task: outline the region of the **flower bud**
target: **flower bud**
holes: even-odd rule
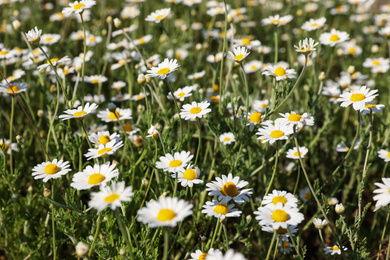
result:
[[[21,25],[20,21],[16,20],[15,19],[12,23],[14,30],[18,30],[21,26]]]
[[[126,252],[124,248],[121,248],[119,252],[119,254],[123,256],[123,254],[124,256]]]
[[[107,16],[106,21],[107,23],[111,23],[112,21],[112,16]]]
[[[148,179],[147,179],[143,179],[142,181],[142,185],[146,187],[147,185],[148,187],[149,181]]]
[[[137,107],[137,112],[141,113],[145,111],[145,106],[141,104],[140,103]]]
[[[114,103],[109,103],[108,106],[109,111],[115,113],[117,107],[116,106]]]
[[[314,218],[313,223],[317,229],[320,229],[324,228],[324,227],[327,223],[326,219],[322,220],[317,218]]]
[[[137,78],[137,82],[140,84],[144,84],[146,82],[146,78],[144,74],[140,73],[142,74],[139,74]]]
[[[371,47],[371,52],[373,53],[377,53],[379,50],[378,44],[377,46],[376,44]]]
[[[345,209],[342,203],[338,204],[336,204],[335,209],[336,213],[340,214],[344,213]]]
[[[22,136],[21,135],[17,135],[16,137],[17,143],[21,143],[20,142],[22,138]]]
[[[353,66],[349,66],[347,70],[347,71],[349,74],[353,74],[355,71],[355,67]]]
[[[47,188],[45,188],[43,192],[44,197],[50,197],[51,195],[51,190]]]
[[[146,83],[149,83],[151,81],[151,77],[147,75],[145,75]]]
[[[79,241],[75,248],[75,249],[77,256],[83,257],[81,256],[86,256],[89,250],[89,245],[84,243],[84,242]]]
[[[326,75],[325,76],[325,72],[322,72],[320,73],[318,79],[319,77],[319,80],[323,81],[324,80]]]
[[[337,52],[337,56],[342,56],[344,53],[342,49],[337,49],[336,54]]]
[[[121,24],[122,23],[120,19],[116,18],[114,20],[114,26],[117,28],[119,28]]]
[[[41,118],[44,116],[44,111],[42,110],[38,110],[37,112],[37,116]]]
[[[301,16],[303,13],[302,9],[298,9],[296,12],[296,14],[297,16]]]
[[[200,51],[202,49],[202,45],[203,44],[199,43],[198,44],[197,43],[195,47],[196,51]]]

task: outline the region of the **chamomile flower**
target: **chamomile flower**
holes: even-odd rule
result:
[[[202,117],[212,111],[210,110],[212,109],[208,108],[210,105],[210,103],[206,101],[204,101],[200,103],[194,101],[190,104],[185,104],[181,109],[180,117],[181,116],[184,120],[193,120],[197,118],[202,118]]]
[[[286,154],[286,157],[292,159],[299,159],[299,155],[296,147],[293,148],[288,150]],[[305,158],[303,157],[307,154],[308,150],[306,147],[302,146],[303,147],[299,147],[299,151],[301,158]]]
[[[260,113],[256,111],[254,112],[253,112],[249,115],[248,120],[246,126],[249,126],[250,131],[253,131],[255,125],[257,125],[261,122],[262,118],[261,113]]]
[[[274,229],[273,230],[272,225],[268,226],[264,225],[266,226],[262,226],[262,231],[264,231],[272,234],[276,232],[276,236],[275,238],[276,240],[279,239],[283,241],[288,241],[289,239],[289,234],[288,232],[289,230],[292,236],[295,236],[298,230],[297,226],[288,225],[287,228],[283,228],[279,227],[278,229]],[[288,230],[287,229],[288,227]]]
[[[98,146],[101,144],[105,145],[113,140],[114,140],[117,142],[121,141],[121,139],[120,135],[116,133],[110,134],[109,131],[105,131],[101,132],[93,133],[89,136],[88,137],[92,144],[96,145],[94,146]]]
[[[141,130],[140,129],[131,124],[127,123],[128,124],[124,124],[122,128],[122,126],[118,127],[118,126],[114,128],[115,131],[119,131],[123,132],[122,131],[128,134],[134,134]]]
[[[297,204],[298,200],[293,194],[289,193],[286,191],[273,190],[272,193],[270,193],[263,198],[262,204],[266,207],[271,207],[271,208],[275,207],[278,203],[282,203],[284,205],[282,206],[287,205],[293,207],[297,207]]]
[[[215,199],[213,199],[211,203],[211,201],[207,201],[203,207],[202,213],[207,214],[207,216],[213,216],[222,220],[226,218],[227,217],[238,217],[241,215],[242,211],[240,211],[234,207],[235,205],[233,204],[227,205]]]
[[[267,18],[266,18],[261,21],[263,25],[267,25],[272,24],[272,25],[281,26],[286,24],[292,21],[293,17],[294,16],[290,15],[280,17],[280,15],[274,15],[276,16],[271,16]]]
[[[108,79],[107,77],[100,75],[94,75],[90,76],[86,76],[84,77],[84,81],[92,84],[98,84],[106,82]]]
[[[379,188],[373,191],[373,193],[378,193],[373,198],[376,203],[374,211],[376,211],[380,208],[386,206],[390,203],[390,178],[382,178],[382,182],[384,183],[375,183],[375,185],[379,187]]]
[[[337,152],[348,152],[350,150],[350,146],[346,145],[344,141],[342,141],[341,144],[337,144],[336,149]],[[358,148],[360,144],[360,140],[357,140],[354,147],[354,150],[358,149]]]
[[[114,183],[110,186],[100,186],[100,192],[91,192],[91,201],[89,202],[89,206],[94,208],[98,210],[99,212],[103,210],[109,206],[114,211],[117,207],[121,207],[122,202],[127,202],[131,201],[131,198],[134,194],[131,186],[125,188],[125,183],[123,180],[122,182]]]
[[[76,119],[84,119],[87,115],[92,113],[97,109],[98,105],[94,103],[90,104],[91,103],[87,103],[84,107],[82,106],[80,106],[76,109],[71,109],[64,111],[65,114],[59,116],[62,120],[66,120],[75,118]]]
[[[11,150],[16,151],[18,150],[18,146],[17,143],[11,143],[10,140],[2,138],[0,138],[0,156],[2,153],[3,155],[6,150],[8,155],[9,154],[11,153]]]
[[[222,252],[220,250],[211,248],[206,252],[202,252],[202,251],[198,249],[193,253],[191,253],[191,259],[188,260],[197,260],[202,259],[200,260],[205,260],[207,256],[212,256],[210,255],[218,254],[222,255]],[[188,0],[191,1],[193,0]]]
[[[279,114],[283,117],[275,120],[276,121],[282,123],[280,124],[285,124],[288,126],[292,126],[296,125],[298,129],[304,128],[303,127],[304,125],[313,126],[314,124],[314,118],[309,114],[311,113],[305,113],[301,115],[293,111],[290,112],[292,113],[284,113],[286,114],[281,113]]]
[[[32,169],[32,172],[33,170],[32,176],[34,176],[34,179],[43,179],[43,182],[46,182],[51,179],[57,179],[64,175],[70,171],[71,171],[69,162],[67,161],[60,160],[54,159],[53,161],[49,161],[39,164]]]
[[[152,77],[157,77],[160,79],[164,79],[171,73],[175,71],[176,71],[179,66],[176,59],[172,59],[170,60],[167,58],[165,58],[163,62],[159,64],[158,65],[157,67],[153,67],[149,70],[147,70],[147,76]]]
[[[172,155],[168,153],[164,156],[162,156],[158,159],[161,161],[156,162],[156,167],[159,169],[163,169],[164,172],[168,171],[169,172],[174,173],[179,172],[183,172],[185,171],[184,167],[186,167],[188,163],[193,157],[194,156],[189,153],[191,152],[182,151],[179,153],[180,152],[175,152],[173,156]]]
[[[185,98],[191,96],[192,96],[192,92],[193,88],[192,86],[187,86],[183,88],[180,88],[173,93],[174,96],[177,100],[184,101]],[[173,99],[172,94],[170,91],[167,96],[168,99]]]
[[[322,33],[319,38],[320,43],[324,45],[328,45],[332,47],[334,47],[336,44],[344,42],[348,40],[349,38],[349,34],[346,32],[339,31],[335,29],[332,29],[330,33]]]
[[[263,99],[265,100],[255,100],[252,105],[253,110],[257,111],[261,113],[265,112],[267,107],[269,107],[270,102],[269,101],[268,99]]]
[[[179,200],[179,199],[175,197],[173,198],[160,196],[157,202],[153,200],[148,202],[145,207],[137,211],[138,216],[137,220],[146,224],[149,224],[149,228],[154,228],[162,226],[168,226],[172,227],[176,226],[178,222],[183,221],[187,216],[192,215],[192,211],[193,205],[190,204],[183,200]]]
[[[145,137],[151,137],[155,139],[157,139],[159,135],[159,131],[157,130],[155,126],[151,125],[151,126],[148,131],[148,134],[150,134]]]
[[[335,254],[341,255],[341,249],[336,245],[335,245],[331,247],[327,247],[323,249],[325,253],[326,254],[336,255]],[[342,247],[342,250],[345,251],[348,249],[346,247]]]
[[[242,254],[238,252],[234,252],[234,250],[233,249],[229,249],[225,254],[226,255],[218,254],[214,254],[206,256],[205,260],[246,260],[246,258]]]
[[[231,60],[240,63],[251,53],[247,51],[249,50],[248,49],[244,47],[237,47],[233,49],[234,50],[228,52],[228,56],[227,57]]]
[[[187,169],[183,171],[177,173],[178,182],[184,187],[189,186],[189,187],[193,187],[194,184],[198,184],[203,183],[203,180],[199,179],[200,174],[200,170],[196,165],[195,169],[194,166],[191,164],[190,163],[187,167]],[[176,178],[176,173],[175,173],[171,175],[171,177]]]
[[[288,69],[286,65],[284,64],[280,64],[275,65],[268,65],[268,66],[264,68],[264,70],[262,74],[267,76],[271,76],[275,77],[277,81],[283,80],[289,78],[293,78],[297,77],[295,75],[296,73],[294,69]]]
[[[374,68],[380,66],[389,65],[390,63],[390,59],[381,57],[379,58],[366,58],[364,62],[363,63],[363,67],[368,68]]]
[[[25,34],[28,41],[33,44],[36,43],[38,43],[40,41],[40,37],[42,33],[42,30],[39,30],[38,27],[36,27],[30,30]]]
[[[362,114],[365,115],[370,114],[371,110],[373,112],[383,112],[383,110],[385,107],[385,105],[381,104],[370,104],[366,105],[364,109],[361,110]]]
[[[252,194],[251,189],[242,189],[249,184],[247,181],[242,180],[237,176],[233,178],[233,176],[230,172],[227,176],[222,174],[222,178],[216,177],[216,180],[206,184],[206,191],[209,191],[208,196],[218,196],[218,200],[223,204],[225,204],[232,200],[236,203],[241,204],[245,201],[249,201],[248,196]]]
[[[326,219],[322,220],[318,218],[314,218],[313,221],[313,223],[317,229],[323,229],[325,225],[327,225],[328,224]]]
[[[390,152],[386,150],[382,149],[381,148],[378,152],[378,157],[382,159],[386,162],[389,162],[390,160]]]
[[[49,59],[51,60],[49,61],[48,59],[46,63],[39,66],[36,68],[40,71],[47,68],[51,69],[51,64],[55,67],[59,65],[70,63],[71,63],[71,59],[67,56],[64,57],[60,59],[56,58]]]
[[[253,60],[253,61],[248,62],[244,65],[244,69],[245,73],[249,74],[252,73],[256,72],[261,69],[263,64],[262,62],[257,60]]]
[[[101,185],[105,185],[109,182],[114,178],[116,178],[119,174],[119,170],[115,168],[116,164],[110,165],[110,161],[102,165],[96,164],[93,167],[89,165],[81,172],[76,173],[73,177],[72,182],[70,186],[78,190],[84,190],[89,189],[95,186]]]
[[[148,21],[152,22],[159,23],[165,19],[170,13],[171,12],[171,8],[163,8],[165,9],[160,9],[155,11],[148,15],[145,19],[145,21]]]
[[[289,243],[291,242],[285,241],[280,241],[278,245],[279,250],[284,254],[288,254],[292,252],[293,252],[294,249],[293,244]]]
[[[301,189],[299,192],[299,196],[303,202],[305,202],[309,200],[310,198],[311,200],[312,194],[308,186],[307,188]]]
[[[68,17],[69,16],[73,14],[81,14],[84,10],[89,9],[93,6],[96,5],[96,1],[92,0],[83,0],[79,1],[76,1],[72,3],[69,3],[69,7],[65,7],[62,11],[63,14]]]
[[[273,208],[267,207],[259,207],[258,210],[253,213],[259,216],[255,217],[259,222],[260,225],[271,225],[273,229],[277,230],[279,227],[286,229],[290,225],[296,226],[304,220],[304,214],[300,213],[298,208],[287,205],[283,206],[283,204],[279,202]]]
[[[42,44],[51,45],[56,43],[60,40],[61,36],[60,34],[44,34],[39,38],[41,38],[40,43]]]
[[[99,146],[97,149],[93,148],[89,148],[87,153],[83,156],[87,157],[87,160],[100,157],[106,157],[113,154],[120,148],[123,146],[123,142],[122,141],[116,142],[116,140],[115,139],[105,144],[99,144]]]
[[[311,38],[305,38],[304,40],[300,41],[299,40],[298,46],[294,45],[294,48],[295,46],[297,52],[304,53],[302,54],[308,55],[312,53],[312,51],[314,51],[316,50],[315,47],[316,46],[320,43],[316,42],[315,41],[315,40]]]
[[[354,109],[357,111],[360,111],[364,109],[366,104],[367,103],[371,102],[378,94],[376,94],[378,90],[371,90],[365,86],[362,86],[362,87],[350,92],[345,92],[339,96],[341,97],[337,99],[338,102],[342,102],[341,105],[342,107],[346,107],[352,104]]]
[[[260,136],[257,139],[262,141],[262,143],[268,142],[271,144],[278,140],[285,140],[287,139],[289,135],[293,134],[293,129],[291,125],[287,125],[277,121],[275,121],[274,124],[267,124],[262,128],[260,128],[256,134]]]
[[[228,145],[234,142],[235,142],[235,137],[233,133],[231,132],[228,132],[221,134],[219,137],[220,142],[224,144],[224,145]]]
[[[333,197],[329,199],[328,204],[331,206],[335,205],[339,202],[337,198]]]
[[[140,147],[144,145],[146,140],[140,135],[133,134],[129,134],[129,138],[130,140],[136,147]]]
[[[5,93],[9,95],[14,95],[27,91],[27,85],[26,83],[10,82],[8,86],[8,84],[0,84],[0,93]]]
[[[99,112],[97,116],[99,118],[105,122],[114,122],[119,120],[123,120],[132,119],[132,113],[131,109],[126,109],[116,108],[115,113],[115,115],[113,111],[112,113],[108,108],[106,110],[102,111]]]
[[[326,20],[326,18],[324,17],[322,17],[318,19],[311,19],[303,24],[301,28],[302,29],[306,31],[312,31],[324,27]]]

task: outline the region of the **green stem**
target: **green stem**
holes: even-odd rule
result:
[[[174,97],[174,93],[170,83],[169,84],[169,80],[166,78],[165,77],[165,81],[173,97],[174,102],[176,110],[177,114],[178,113],[180,125],[180,131],[181,131],[180,135],[180,139],[178,149],[179,151],[182,143],[183,135],[183,127],[182,118],[180,116],[180,110],[178,105]]]
[[[13,128],[14,112],[15,102],[15,98],[14,96],[10,98],[12,99],[11,103],[11,110],[10,127],[10,134],[9,132],[10,145],[9,149],[10,155],[10,174],[13,175],[13,153],[12,149],[13,133]],[[15,93],[14,95],[16,95]]]
[[[125,239],[126,243],[130,253],[130,259],[134,259],[133,253],[133,249],[132,245],[128,236],[128,234],[124,225],[121,220],[119,213],[118,208],[113,212],[115,212],[115,216],[122,234],[122,235]]]
[[[268,194],[274,179],[275,175],[276,175],[278,160],[279,154],[278,145],[278,141],[276,141],[276,150],[275,161],[274,168],[272,176],[265,193],[263,197],[263,198]],[[261,208],[262,204],[262,202],[260,206]]]
[[[241,75],[243,79],[245,85],[246,93],[246,110],[247,112],[246,111],[245,123],[244,123],[245,125],[248,119],[248,115],[250,111],[249,110],[249,90],[247,81],[243,65],[244,64],[240,63],[241,73]]]
[[[274,33],[274,45],[275,43],[274,47],[275,45],[274,54],[274,64],[277,64],[278,60],[278,35],[277,28],[279,28],[275,26]]]
[[[224,24],[224,34],[223,45],[221,61],[220,73],[219,84],[219,95],[221,99],[223,95],[222,90],[222,81],[223,75],[224,61],[224,57],[226,46],[227,23],[228,21],[227,15],[227,11],[226,0],[224,0],[224,6],[225,10],[224,19],[225,19]],[[221,103],[223,102],[219,102],[219,113],[222,113],[222,108]]]
[[[101,212],[98,213],[97,225],[94,236],[93,241],[91,245],[91,247],[89,251],[88,255],[90,258],[93,252],[94,246],[97,240],[97,238],[99,234],[101,223],[102,215],[101,217]]]
[[[54,218],[55,214],[55,209],[53,204],[52,207],[52,234],[53,252],[53,260],[57,259],[56,258],[56,245],[55,228],[55,222]],[[51,188],[52,196],[52,200],[54,200],[54,180],[52,180],[52,190]]]
[[[86,41],[87,40],[86,35],[85,25],[82,13],[80,13],[80,17],[82,22],[83,30],[84,43],[83,52],[83,56],[82,73],[82,81],[84,82],[85,63],[86,57],[86,52],[87,48]]]
[[[199,133],[198,140],[198,144],[196,156],[195,162],[194,166],[197,166],[198,158],[201,147],[201,129],[200,120],[202,119],[198,118],[197,120]]]
[[[266,258],[266,260],[268,260],[271,255],[271,252],[273,248],[276,238],[276,231],[273,232],[273,237],[272,237],[270,246],[269,246]],[[276,246],[277,248],[277,245]]]
[[[220,219],[217,219],[217,222],[213,235],[210,245],[209,244],[210,240],[207,244],[206,248],[210,249],[211,247],[212,249],[216,236],[217,232],[218,234],[219,227],[221,223],[220,224]]]
[[[169,232],[167,227],[164,231],[164,249],[163,260],[167,260],[168,259],[168,255],[169,239]]]
[[[300,246],[296,244],[295,240],[292,235],[288,227],[287,228],[287,229],[289,236],[290,239],[299,257],[302,259],[302,257],[299,251],[299,247],[297,246]]]

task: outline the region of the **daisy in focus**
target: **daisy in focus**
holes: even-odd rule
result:
[[[219,138],[220,142],[224,144],[224,145],[228,145],[234,142],[235,142],[235,138],[233,133],[229,132],[225,133],[224,133],[219,136]]]
[[[283,80],[289,78],[296,78],[295,74],[296,74],[295,70],[293,69],[287,69],[287,65],[283,64],[277,65],[279,64],[275,65],[268,65],[268,66],[264,68],[264,70],[262,74],[267,76],[271,76],[275,77],[277,81]]]
[[[270,193],[263,198],[262,204],[266,207],[271,207],[271,208],[275,207],[278,203],[282,203],[284,207],[284,205],[285,205],[293,207],[297,207],[297,204],[298,200],[293,194],[289,193],[286,191],[273,190],[272,193]]]
[[[105,145],[113,140],[117,143],[122,139],[119,134],[115,133],[111,134],[107,131],[101,132],[100,131],[96,133],[93,133],[89,136],[88,137],[92,144],[96,145],[94,146],[98,146],[101,144]]]
[[[387,206],[390,202],[390,178],[382,178],[382,182],[384,183],[375,183],[375,185],[380,187],[372,192],[378,194],[374,196],[373,199],[376,203],[374,211],[377,211],[379,208]]]
[[[160,196],[157,202],[153,200],[148,202],[145,207],[137,211],[138,216],[137,220],[145,224],[149,224],[149,228],[154,228],[162,226],[168,226],[172,227],[176,226],[178,222],[183,221],[187,216],[192,215],[192,211],[193,205],[186,202],[175,197],[173,198]]]
[[[219,254],[222,255],[222,252],[220,250],[212,248],[211,248],[206,252],[202,252],[202,251],[198,249],[193,253],[191,253],[191,259],[188,260],[205,260],[208,255],[209,257],[215,254]]]
[[[205,115],[212,111],[210,110],[212,109],[208,108],[210,105],[210,103],[206,101],[204,101],[200,103],[194,101],[190,104],[185,104],[181,109],[181,111],[180,116],[185,120],[190,120],[192,121],[196,119],[197,118],[202,118],[204,114]]]
[[[284,113],[279,113],[282,117],[275,120],[276,122],[280,122],[280,124],[285,124],[288,126],[292,126],[296,125],[298,130],[302,129],[304,125],[313,126],[314,124],[314,118],[309,114],[311,113],[305,113],[301,115],[293,111],[290,112],[292,113],[288,113],[282,114]]]
[[[208,201],[203,206],[202,214],[203,213],[208,215],[206,216],[213,216],[222,220],[226,218],[227,217],[238,217],[240,216],[242,212],[237,209],[236,209],[234,204],[227,205],[222,203],[215,199],[214,198],[212,202]]]
[[[193,96],[192,95],[191,91],[192,93],[193,87],[191,86],[185,86],[187,87],[177,89],[173,94],[175,98],[176,99],[180,101],[185,101],[183,100],[187,97]],[[170,91],[167,96],[168,99],[173,99],[172,94]]]
[[[300,155],[301,158],[305,158],[303,157],[307,154],[308,150],[306,147],[302,146],[303,147],[299,147],[299,154],[296,147],[293,148],[288,150],[286,154],[286,157],[292,159],[299,159],[299,155]]]
[[[241,204],[245,201],[249,201],[248,196],[252,194],[251,189],[242,189],[249,184],[247,181],[239,180],[241,179],[237,176],[233,178],[233,176],[230,172],[227,176],[222,174],[222,178],[216,177],[216,181],[211,182],[206,184],[206,191],[209,191],[208,196],[218,196],[218,200],[223,204],[225,204],[232,200],[236,203]]]
[[[81,172],[76,173],[73,177],[72,182],[70,186],[78,190],[84,190],[89,189],[95,186],[101,185],[105,185],[113,179],[119,176],[119,170],[115,168],[116,164],[110,165],[110,161],[102,165],[96,164],[93,167],[89,165]]]
[[[305,38],[304,40],[300,41],[299,40],[298,46],[294,45],[294,47],[296,50],[296,51],[301,53],[305,55],[309,55],[314,51],[316,50],[315,47],[316,46],[320,43],[317,42],[317,44],[314,39],[310,38]]]
[[[164,156],[159,157],[160,161],[156,163],[156,167],[159,169],[163,169],[164,172],[168,171],[169,172],[174,173],[179,172],[183,172],[185,171],[184,167],[186,167],[188,163],[193,157],[194,156],[190,154],[190,152],[183,151],[181,152],[175,152],[173,156],[169,153]]]
[[[249,130],[252,131],[253,131],[255,125],[257,125],[261,122],[262,118],[261,113],[260,113],[256,111],[254,112],[252,112],[248,118],[248,120],[246,126],[249,126]]]
[[[378,152],[378,157],[382,159],[386,162],[389,162],[390,160],[390,152],[386,150],[382,149],[381,148]]]
[[[287,140],[289,135],[293,134],[293,129],[291,125],[287,125],[277,121],[275,121],[274,124],[268,124],[264,126],[265,127],[259,129],[256,135],[259,135],[258,140],[259,140],[263,143],[269,142],[271,144],[278,140]]]
[[[341,255],[341,249],[337,246],[335,245],[331,247],[327,247],[323,249],[325,253],[326,254],[336,255],[335,254]],[[345,247],[341,248],[344,250],[342,251],[346,251],[348,249]]]
[[[364,109],[367,103],[371,102],[378,94],[375,94],[379,91],[377,90],[371,90],[365,86],[361,86],[363,87],[357,89],[350,92],[345,92],[339,96],[341,97],[337,99],[338,102],[342,102],[341,105],[342,107],[346,107],[352,104],[354,109],[357,111],[360,111]]]
[[[91,201],[89,202],[89,206],[95,208],[99,212],[103,210],[109,206],[114,211],[117,207],[121,207],[122,202],[127,202],[131,201],[131,198],[134,194],[131,186],[125,188],[125,182],[117,182],[119,183],[114,183],[110,186],[101,186],[99,192],[91,192]]]
[[[84,155],[87,159],[88,160],[95,158],[102,157],[106,157],[113,154],[120,148],[123,146],[123,142],[122,141],[116,142],[116,140],[115,139],[105,144],[99,144],[99,146],[97,149],[93,148],[89,148],[87,153]]]
[[[32,172],[32,176],[34,176],[34,179],[43,179],[43,182],[47,182],[50,179],[57,179],[64,175],[70,171],[71,171],[69,162],[61,160],[54,159],[53,161],[50,161],[39,164],[32,169],[33,173]]]
[[[243,47],[237,47],[230,51],[229,50],[228,55],[227,57],[231,60],[240,63],[251,53],[249,52],[248,52],[247,48]]]
[[[42,30],[39,30],[38,27],[36,27],[28,31],[25,35],[28,41],[32,44],[39,43],[41,34],[42,34]]]
[[[83,107],[84,106],[80,106],[76,109],[70,109],[63,112],[65,113],[64,115],[60,115],[59,118],[63,120],[74,119],[72,118],[79,119],[84,119],[87,115],[92,113],[97,109],[98,105],[94,103],[90,104],[88,103]]]
[[[158,64],[158,66],[157,67],[153,67],[149,70],[147,70],[147,76],[152,77],[157,77],[160,79],[164,79],[171,73],[175,71],[176,71],[179,66],[176,59],[171,59],[170,61],[167,57],[162,63]]]
[[[258,210],[253,213],[259,216],[255,217],[259,222],[260,225],[271,225],[273,229],[277,230],[279,227],[286,229],[288,225],[296,226],[304,220],[304,214],[300,213],[298,208],[286,205],[284,207],[282,203],[277,203],[274,208],[266,207],[259,207]]]
[[[106,110],[102,111],[99,112],[97,116],[99,118],[105,122],[114,122],[120,120],[132,119],[132,113],[131,109],[126,109],[116,108],[115,113],[110,111],[108,108]]]
[[[190,186],[188,187],[193,187],[194,184],[198,184],[203,183],[203,180],[199,179],[200,175],[200,170],[197,166],[195,167],[191,164],[189,164],[184,172],[178,172],[177,175],[177,180],[181,185],[183,187]],[[176,178],[176,173],[175,173],[171,175],[172,178]]]

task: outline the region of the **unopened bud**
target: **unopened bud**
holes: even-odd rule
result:
[[[310,88],[309,89],[309,85],[305,84],[303,88],[304,90],[304,91],[308,92]]]
[[[146,82],[149,83],[151,81],[151,77],[147,75],[145,75]]]
[[[137,78],[137,82],[140,84],[144,84],[146,82],[146,78],[144,74],[140,73],[142,74],[139,74]]]
[[[53,92],[51,93],[56,92],[57,89],[55,85],[51,85],[50,90],[50,92]]]
[[[143,179],[141,183],[142,183],[143,186],[148,186],[149,182],[149,180],[145,179]]]
[[[99,234],[100,239],[104,240],[106,237],[107,236],[106,233],[102,232]]]
[[[324,80],[326,75],[325,76],[325,72],[322,72],[320,73],[318,79],[319,77],[319,80],[323,81]]]
[[[107,16],[106,21],[107,23],[111,23],[112,21],[112,16]]]
[[[264,47],[260,46],[257,48],[257,51],[260,55],[263,51],[263,48]]]
[[[157,129],[155,130],[161,130],[162,129],[162,125],[160,123],[156,123],[154,127]]]
[[[344,53],[342,49],[337,49],[337,56],[341,56],[345,54]]]
[[[43,192],[44,197],[50,197],[51,195],[51,190],[47,188],[45,188]]]
[[[117,28],[119,28],[121,24],[121,20],[117,18],[116,18],[112,21],[114,21],[114,26]]]
[[[300,9],[299,8],[296,12],[297,17],[298,16],[301,16],[303,13],[304,12]]]
[[[335,209],[336,213],[340,214],[344,213],[345,209],[342,203],[338,204],[336,204]]]
[[[14,30],[18,30],[21,26],[21,25],[20,21],[16,20],[15,19],[12,23]]]
[[[371,52],[373,53],[377,53],[379,50],[378,44],[377,46],[376,44],[371,47]]]
[[[232,78],[236,80],[237,78],[238,80],[238,75],[237,74],[233,74],[232,77]]]
[[[117,107],[116,106],[114,103],[109,103],[108,106],[109,111],[114,113],[115,112]]]
[[[196,51],[200,51],[202,49],[202,45],[203,44],[199,43],[198,44],[197,43],[195,47]]]
[[[141,104],[140,103],[137,107],[137,112],[141,113],[145,111],[145,106]]]
[[[86,256],[89,250],[89,245],[85,243],[80,241],[76,246],[75,249],[77,256],[83,257],[81,256]]]
[[[355,71],[355,67],[353,66],[349,66],[347,70],[347,71],[349,74],[353,74]]]
[[[252,220],[252,216],[251,215],[247,215],[246,218],[247,223],[250,223]]]
[[[119,252],[119,254],[123,256],[123,254],[124,256],[126,252],[124,248],[121,248]]]
[[[44,111],[42,110],[38,110],[37,112],[37,116],[41,118],[44,116]]]
[[[19,143],[21,141],[22,137],[21,135],[17,135],[16,138],[17,142]]]
[[[165,192],[160,196],[165,197],[167,197],[167,193]]]

